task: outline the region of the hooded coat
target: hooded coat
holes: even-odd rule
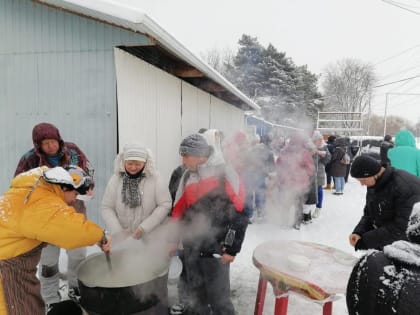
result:
[[[34,147],[25,153],[21,158],[18,163],[14,176],[16,176],[21,173],[37,167],[44,166],[52,167],[74,165],[81,167],[85,171],[93,178],[93,173],[94,171],[87,158],[80,148],[76,144],[69,142],[64,142],[58,129],[54,125],[47,123],[40,123],[33,128],[32,137]],[[47,139],[53,139],[58,141],[59,145],[59,149],[57,154],[59,158],[57,165],[52,165],[47,156],[41,149],[42,141]],[[76,210],[78,212],[86,215],[86,208],[84,202],[77,200],[72,204]]]
[[[348,282],[346,299],[349,315],[416,315],[420,314],[420,299],[418,298],[420,294],[420,224],[420,204],[416,204],[413,208],[406,233],[409,241],[400,240],[384,247],[383,251],[370,251],[364,256],[359,261],[354,267]]]
[[[64,142],[58,130],[54,125],[47,123],[41,123],[34,127],[32,137],[34,147],[24,154],[19,161],[15,172],[15,176],[30,169],[45,165],[45,166],[52,167],[57,166],[50,163],[46,154],[42,151],[41,146],[43,140],[48,139],[58,140],[59,146],[58,154],[59,158],[58,166],[76,165],[80,167],[91,175],[92,172],[87,158],[80,148],[76,144],[69,142]]]
[[[247,217],[243,212],[245,194],[243,184],[239,176],[232,167],[228,166],[214,154],[215,150],[204,164],[199,165],[198,170],[194,172],[184,169],[175,197],[174,206],[171,216],[177,220],[181,220],[185,227],[182,232],[184,247],[189,247],[203,253],[220,253],[223,245],[227,254],[234,256],[240,251],[248,222]],[[231,244],[223,244],[228,237],[229,230],[235,231]]]
[[[393,167],[404,170],[418,177],[420,176],[420,150],[416,149],[416,144],[414,136],[409,130],[400,130],[395,137],[395,147],[388,150],[388,157]]]
[[[420,301],[418,298],[420,295],[420,265],[412,265],[387,256],[384,252],[378,251],[371,251],[356,264],[352,272],[348,282],[346,298],[349,315],[420,315]]]
[[[171,196],[167,187],[161,180],[154,167],[150,152],[149,157],[145,163],[142,175],[143,179],[140,181],[138,189],[141,196],[141,204],[135,208],[131,208],[127,205],[123,203],[122,197],[123,179],[122,175],[125,173],[124,161],[124,157],[123,153],[118,154],[114,162],[114,172],[107,184],[103,198],[101,210],[104,221],[107,227],[111,233],[117,233],[122,231],[126,231],[132,233],[137,229],[142,230],[145,235],[144,237],[151,239],[149,234],[157,228],[167,217],[171,207]]]
[[[64,193],[59,185],[47,183],[41,176],[46,167],[42,167],[20,174],[12,180],[11,187],[0,200],[0,272],[1,276],[0,295],[0,314],[29,314],[27,309],[31,309],[30,314],[44,314],[44,305],[39,290],[33,289],[38,287],[39,282],[36,278],[36,267],[39,261],[41,246],[45,242],[62,248],[71,249],[89,245],[93,245],[100,241],[103,235],[103,230],[91,221],[85,220],[84,215],[75,212],[74,208],[67,205],[64,199]],[[15,289],[23,295],[19,298],[13,293]]]
[[[336,139],[334,149],[332,153],[330,163],[329,174],[334,177],[345,177],[346,175],[347,165],[342,163],[342,159],[343,159],[346,153],[350,155],[348,152],[348,142],[346,138],[342,137]]]

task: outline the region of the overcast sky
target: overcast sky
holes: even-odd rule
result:
[[[236,49],[238,40],[244,33],[258,38],[264,46],[271,42],[279,51],[283,51],[298,65],[306,64],[311,72],[321,74],[326,65],[345,58],[355,58],[375,65],[380,84],[396,81],[414,76],[420,73],[420,0],[398,0],[419,15],[379,0],[223,0],[202,1],[196,0],[119,0],[118,2],[129,4],[142,10],[191,51],[197,54],[216,48],[222,49],[229,48]],[[404,95],[388,94],[388,114],[398,114],[415,121],[420,118],[420,95],[405,95],[409,93],[420,93],[420,78],[376,89],[372,107],[374,112],[384,115],[386,93],[404,93]]]

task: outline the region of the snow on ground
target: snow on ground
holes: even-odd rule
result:
[[[303,225],[300,231],[294,229],[272,219],[272,212],[264,223],[256,223],[249,225],[242,250],[231,266],[231,286],[233,301],[238,315],[253,315],[259,276],[259,272],[252,262],[252,254],[254,249],[263,242],[271,240],[297,240],[314,242],[337,248],[349,253],[359,256],[348,243],[348,237],[359,220],[361,216],[364,204],[366,188],[361,186],[355,179],[349,177],[349,181],[346,185],[344,195],[340,196],[333,195],[331,190],[324,190],[324,202],[321,216],[308,225]],[[289,298],[288,315],[305,315],[322,314],[322,309],[320,305],[292,293]],[[264,315],[272,315],[274,311],[274,298],[270,284],[268,284],[264,311]],[[333,315],[343,315],[347,314],[344,296],[333,303]],[[176,301],[176,284],[169,284],[169,298],[171,302]],[[63,253],[60,257],[60,269],[63,273],[66,269],[67,256]],[[88,253],[99,252],[98,247],[88,247]],[[284,209],[278,209],[274,208],[269,211],[287,211]]]
[[[360,257],[349,244],[348,237],[359,220],[361,216],[364,204],[366,188],[361,186],[355,179],[350,177],[343,196],[333,195],[331,190],[324,190],[324,202],[321,216],[308,225],[302,225],[301,231],[276,223],[256,223],[249,225],[241,253],[237,257],[235,261],[231,266],[231,286],[234,304],[238,315],[249,315],[254,313],[255,300],[259,276],[259,272],[252,262],[252,255],[254,248],[265,241],[274,240],[285,240],[289,239],[314,242],[337,248]],[[322,306],[296,295],[292,294],[289,299],[288,315],[305,315],[322,314]],[[268,283],[264,310],[264,314],[272,315],[274,311],[274,296]],[[333,315],[347,315],[344,295],[339,300],[333,303]]]

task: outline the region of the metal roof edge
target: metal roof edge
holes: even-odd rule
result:
[[[219,73],[191,52],[144,12],[137,8],[110,0],[106,1],[100,0],[34,0],[34,1],[64,9],[68,11],[120,26],[136,32],[145,33],[154,38],[173,54],[182,59],[188,62],[206,75],[211,79],[223,86],[254,110],[259,110],[260,106],[250,99]]]

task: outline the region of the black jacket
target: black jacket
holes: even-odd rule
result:
[[[211,181],[205,180],[201,178],[200,183],[195,183],[196,185],[185,186],[188,179],[191,175],[191,172],[182,167],[184,174],[181,174],[181,169],[177,168],[173,173],[171,177],[170,190],[173,198],[176,199],[176,193],[179,185],[184,185],[184,191],[180,199],[188,199],[190,204],[184,208],[182,202],[174,204],[171,215],[173,217],[179,217],[179,211],[182,211],[182,236],[184,248],[188,248],[201,253],[201,254],[211,256],[216,253],[221,255],[223,247],[226,253],[233,256],[237,254],[241,249],[248,223],[248,217],[241,209],[237,210],[232,199],[234,196],[228,194],[229,187],[233,187],[226,173],[218,177],[216,186],[207,190],[206,186],[211,185]],[[199,197],[191,203],[191,198],[202,190],[207,192]],[[236,197],[243,203],[244,195],[240,193]],[[185,190],[189,192],[187,198]]]
[[[346,296],[347,307],[350,315],[419,315],[420,313],[420,275],[420,267],[403,263],[389,258],[382,252],[375,251],[369,253],[360,259],[354,267],[348,282]]]
[[[391,142],[386,141],[382,141],[380,148],[381,165],[386,166],[390,164],[390,161],[387,155],[389,149],[394,147],[394,144]]]
[[[353,233],[360,235],[361,239],[356,243],[356,250],[363,249],[377,249],[381,250],[384,246],[392,243],[398,240],[407,240],[406,231],[409,218],[414,203],[420,201],[420,179],[404,171],[395,169],[392,167],[387,167],[385,171],[374,186],[367,189],[366,199],[366,203],[363,216],[355,228]]]
[[[244,212],[238,212],[225,191],[222,179],[218,188],[208,193],[188,208],[183,219],[183,223],[190,227],[194,226],[201,231],[194,230],[190,233],[187,232],[188,229],[184,229],[183,238],[183,246],[198,251],[205,255],[212,255],[213,253],[222,254],[221,248],[224,247],[227,254],[235,256],[241,249],[248,223],[248,218]],[[211,226],[210,230],[205,230],[207,225]]]

